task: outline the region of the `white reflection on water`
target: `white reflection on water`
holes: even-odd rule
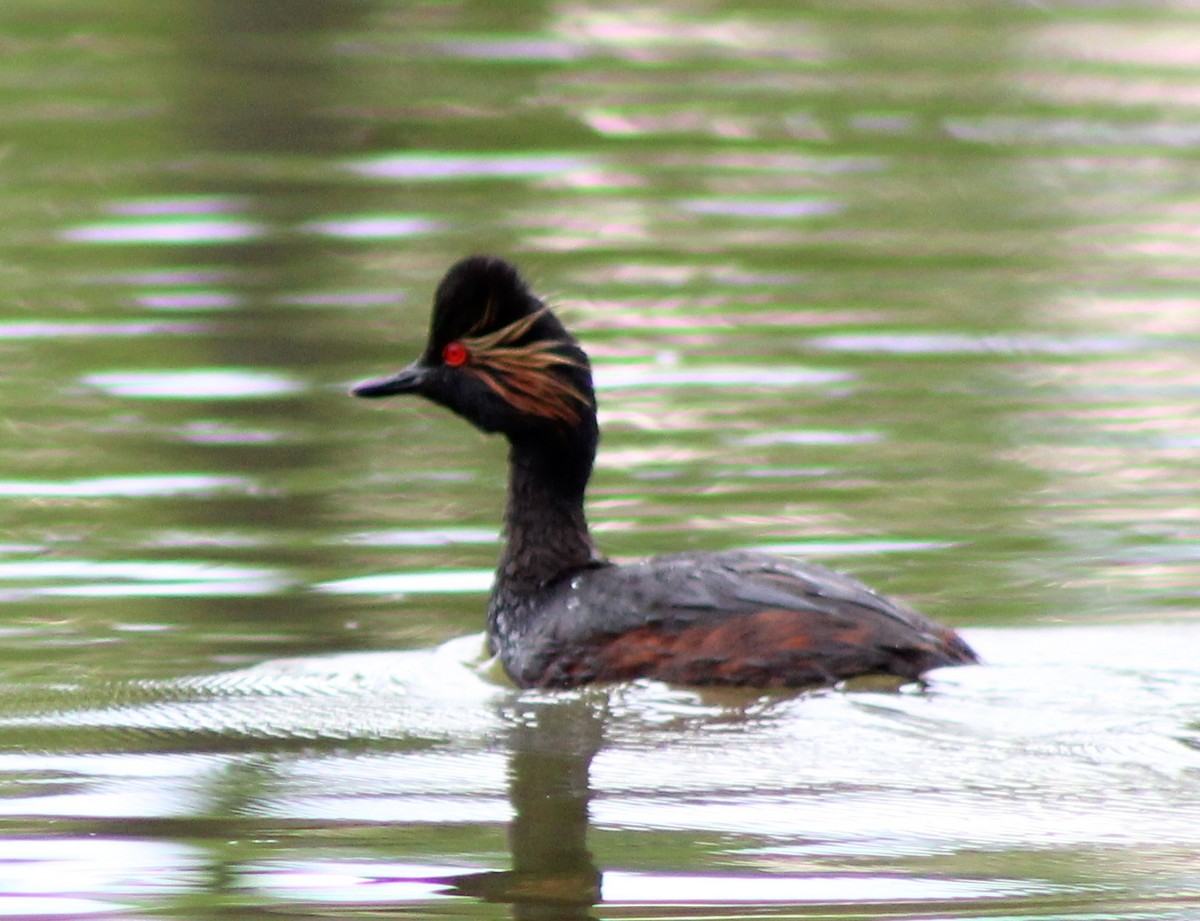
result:
[[[148,895],[185,891],[191,884],[191,875],[203,871],[200,852],[190,847],[166,841],[138,841],[123,837],[100,838],[10,837],[0,841],[0,916],[64,918],[129,910],[122,902],[145,899]]]
[[[200,474],[148,474],[132,476],[115,476],[56,481],[0,481],[0,498],[31,498],[50,497],[73,498],[127,497],[145,497],[211,493],[221,491],[247,492],[253,488],[253,481],[240,477]]]
[[[840,202],[815,198],[713,198],[686,200],[679,205],[683,211],[694,214],[758,218],[797,218],[826,216],[840,212],[844,207]]]
[[[651,904],[800,902],[883,902],[925,900],[954,900],[1008,897],[1023,894],[1054,892],[1061,887],[1034,884],[1026,881],[981,879],[977,880],[856,873],[791,876],[781,875],[731,875],[708,876],[610,872],[604,874],[602,892],[605,902]]]
[[[266,236],[268,231],[264,224],[232,216],[247,209],[248,200],[242,197],[213,195],[209,196],[170,196],[134,199],[114,203],[107,209],[124,220],[81,225],[64,231],[61,236],[65,241],[106,244],[165,244],[190,245],[231,242],[256,239]]]
[[[150,309],[163,310],[220,310],[236,308],[244,304],[244,299],[240,296],[229,292],[202,290],[139,295],[136,300],[140,305]]]
[[[141,398],[199,399],[243,399],[284,396],[298,393],[306,387],[305,383],[279,373],[252,371],[235,368],[211,368],[205,369],[113,372],[87,375],[82,382],[115,396]]]
[[[357,215],[310,222],[302,226],[302,230],[324,236],[346,239],[396,239],[429,233],[442,227],[439,222],[423,218],[397,215]]]
[[[552,34],[612,56],[643,64],[692,59],[699,54],[745,59],[748,54],[759,60],[777,60],[815,65],[829,57],[824,36],[818,29],[792,23],[760,23],[748,16],[711,11],[701,18],[696,18],[691,10],[638,6],[620,8],[565,4],[555,8],[556,19],[552,24]]]
[[[977,118],[950,118],[945,120],[944,129],[951,137],[973,143],[1028,146],[1034,144],[1048,146],[1114,148],[1144,147],[1164,150],[1193,148],[1200,143],[1200,126],[1188,120],[1104,120],[1096,116],[1069,118],[1054,116],[1015,115],[1009,116],[990,115]]]
[[[607,907],[698,904],[717,906],[733,903],[886,902],[964,900],[1053,893],[1064,887],[1015,880],[963,879],[858,873],[807,875],[759,874],[681,875],[611,871],[602,874],[602,899]],[[241,876],[245,884],[279,899],[351,904],[404,903],[447,897],[455,876],[463,873],[463,867],[375,862],[330,861],[295,864],[258,864]]]
[[[371,177],[407,181],[430,181],[469,178],[511,178],[516,179],[551,176],[559,174],[595,170],[601,165],[596,159],[572,154],[502,154],[480,153],[467,154],[432,152],[395,154],[349,163],[348,168],[358,174]]]
[[[902,540],[896,539],[882,540],[847,540],[843,541],[821,540],[794,542],[767,543],[749,546],[747,549],[804,557],[835,556],[847,556],[857,554],[873,555],[890,552],[911,552],[943,549],[954,546],[956,542],[925,540]]]
[[[0,562],[0,580],[32,579],[95,578],[149,581],[222,580],[233,578],[264,577],[269,574],[270,570],[255,570],[223,564],[151,561],[135,561],[103,562],[83,560],[38,560]]]
[[[844,431],[807,429],[792,431],[768,431],[746,436],[741,436],[731,439],[731,443],[749,446],[801,445],[836,445],[873,443],[883,440],[883,435],[877,432],[865,431],[854,432]]]
[[[806,342],[811,347],[828,351],[895,354],[996,354],[1006,356],[1027,354],[1071,356],[1131,351],[1145,347],[1145,342],[1133,337],[1111,336],[1063,336],[1028,334],[977,335],[934,332],[926,333],[847,333],[813,337]]]
[[[696,695],[689,715],[682,694],[651,685],[624,687],[614,699],[611,749],[601,755],[593,771],[594,785],[607,793],[593,804],[595,820],[603,825],[775,836],[800,835],[787,852],[800,855],[926,855],[971,848],[1109,846],[1200,847],[1200,804],[1194,779],[1200,775],[1200,754],[1187,727],[1200,716],[1200,677],[1194,657],[1200,623],[1096,628],[965,631],[990,665],[934,672],[929,694],[826,694],[752,708],[743,720],[716,725],[704,712],[705,694]],[[672,750],[670,771],[651,771],[636,756],[650,742],[641,715],[664,706],[665,732],[687,736]]]
[[[0,598],[13,596],[162,597],[191,596],[234,596],[274,594],[287,588],[293,580],[274,570],[201,562],[131,561],[106,562],[83,560],[37,560],[0,562],[0,581],[8,583],[31,583],[0,592]]]
[[[214,421],[205,420],[188,423],[176,429],[181,439],[186,442],[208,445],[244,445],[277,443],[289,437],[291,433],[280,430],[267,430],[243,428]]]
[[[586,46],[568,41],[536,36],[529,36],[498,38],[484,38],[473,36],[469,38],[456,38],[437,45],[438,50],[449,56],[475,60],[524,62],[541,61],[563,62],[572,61],[588,56],[591,52]]]
[[[1091,65],[1090,74],[1111,75],[1115,84],[1131,82],[1131,68],[1148,67],[1156,78],[1154,83],[1163,101],[1185,97],[1191,85],[1162,79],[1161,74],[1168,69],[1181,69],[1187,74],[1193,73],[1197,67],[1196,49],[1200,36],[1195,20],[1185,16],[1165,23],[1122,20],[1107,21],[1048,21],[1041,23],[1028,39],[1028,49],[1040,58],[1060,62],[1072,61],[1071,71],[1079,64]],[[1044,79],[1038,82],[1052,88],[1061,84],[1065,75],[1061,70],[1054,74],[1042,73]],[[1113,102],[1110,96],[1104,99],[1105,104]]]
[[[193,582],[173,582],[138,584],[96,584],[39,588],[34,593],[39,595],[67,597],[226,597],[267,596],[276,594],[286,589],[291,583],[284,577],[271,576],[267,578],[204,580]]]
[[[504,782],[506,764],[498,758],[495,768],[486,775],[495,781],[497,788],[491,799],[485,799],[473,788],[469,794],[458,797],[441,792],[436,795],[425,796],[398,789],[392,794],[380,791],[370,796],[345,796],[337,792],[340,781],[335,773],[322,778],[322,790],[309,796],[284,798],[271,804],[270,813],[280,819],[289,821],[354,823],[367,822],[415,825],[440,825],[450,823],[476,823],[499,824],[507,822],[513,813],[505,795]],[[483,775],[475,774],[476,781]]]
[[[81,225],[64,231],[61,236],[64,241],[107,244],[208,244],[254,240],[267,237],[271,232],[267,224],[233,215],[246,209],[248,201],[237,197],[190,197],[139,200],[114,204],[109,210],[121,216],[120,220]],[[326,218],[302,224],[299,229],[304,232],[324,236],[349,239],[394,239],[428,233],[441,228],[441,222],[426,218],[405,215],[368,214]],[[527,171],[511,163],[498,166],[504,176],[504,169],[515,170],[517,175],[528,175]]]
[[[716,366],[694,367],[667,370],[653,366],[602,365],[596,368],[594,373],[596,389],[609,390],[631,388],[684,386],[746,386],[785,387],[801,385],[818,385],[849,380],[854,376],[847,372],[805,368]]]
[[[396,594],[417,593],[428,594],[481,592],[490,590],[494,577],[492,570],[443,570],[434,572],[396,573],[351,578],[321,583],[314,587],[319,591],[336,594]]]
[[[438,547],[465,544],[490,544],[498,541],[500,535],[493,529],[461,527],[448,527],[435,529],[400,529],[377,532],[358,533],[334,539],[330,542],[383,547]]]
[[[47,894],[38,896],[0,895],[0,916],[23,918],[27,917],[34,918],[45,917],[53,919],[60,919],[79,916],[87,916],[104,913],[109,914],[126,909],[128,906],[115,902]]]
[[[69,819],[84,816],[94,819],[110,818],[119,819],[129,816],[131,806],[136,805],[138,818],[180,818],[190,815],[196,804],[196,781],[182,782],[177,778],[165,783],[163,778],[127,778],[109,778],[107,782],[83,787],[71,784],[45,783],[37,796],[16,796],[0,798],[0,816],[24,816],[33,815]],[[50,772],[48,777],[62,777],[56,772]]]
[[[158,244],[195,245],[236,242],[260,239],[268,235],[267,226],[256,222],[231,219],[194,219],[190,220],[157,220],[141,222],[128,221],[87,224],[64,231],[61,236],[65,241],[105,244]]]
[[[331,861],[319,863],[298,865],[292,861],[281,865],[269,863],[256,864],[241,874],[241,883],[246,888],[269,894],[272,898],[281,900],[362,904],[424,901],[444,896],[447,884],[438,877],[448,878],[463,872],[461,867],[449,867],[386,863],[356,863],[349,861]]]
[[[329,291],[310,293],[282,295],[275,299],[276,303],[292,306],[334,308],[345,307],[354,308],[367,306],[394,305],[401,303],[406,296],[400,291],[364,291],[348,290],[346,291]]]

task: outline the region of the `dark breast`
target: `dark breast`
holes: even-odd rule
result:
[[[679,554],[654,558],[636,564],[583,571],[555,586],[522,616],[523,626],[508,637],[492,637],[509,673],[522,686],[567,687],[596,682],[649,678],[685,685],[735,685],[759,687],[802,687],[828,684],[854,676],[883,673],[913,680],[935,667],[976,662],[975,652],[950,629],[939,626],[911,608],[874,593],[853,579],[820,567],[761,553],[732,552],[717,554]]]

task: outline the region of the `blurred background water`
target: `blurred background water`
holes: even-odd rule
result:
[[[1200,192],[1200,9],[1188,2],[508,3],[360,0],[6,1],[0,11],[0,509],[0,917],[615,917],[1200,918],[1200,494]],[[480,631],[502,500],[505,448],[430,405],[353,403],[345,385],[410,360],[423,342],[431,288],[452,260],[479,250],[513,257],[576,330],[595,360],[604,436],[589,507],[602,547],[617,559],[673,549],[770,548],[834,564],[962,629],[989,665],[934,674],[928,688],[756,697],[637,684],[570,694],[516,693],[482,666]]]

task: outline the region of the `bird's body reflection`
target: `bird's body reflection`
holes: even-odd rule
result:
[[[592,918],[589,908],[599,902],[601,877],[587,845],[590,763],[602,744],[607,703],[605,694],[593,692],[575,696],[513,701],[506,713],[510,723],[509,793],[514,812],[509,834],[512,853],[512,870],[464,875],[448,881],[451,893],[511,904],[516,921]]]

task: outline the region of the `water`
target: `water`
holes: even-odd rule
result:
[[[80,4],[9,0],[0,16],[0,215],[0,508],[0,915],[12,917],[824,917],[1092,919],[1200,917],[1200,625],[1197,582],[1200,310],[1195,294],[1196,17],[1186,5],[814,4],[482,5],[315,2]],[[598,539],[618,559],[674,549],[768,548],[834,564],[962,629],[988,665],[933,674],[927,689],[863,687],[805,695],[698,692],[643,683],[561,694],[515,692],[482,660],[482,608],[496,549],[505,450],[432,406],[350,401],[346,384],[409,361],[424,339],[429,293],[446,265],[470,250],[513,256],[583,339],[595,361],[604,437],[589,506]]]

